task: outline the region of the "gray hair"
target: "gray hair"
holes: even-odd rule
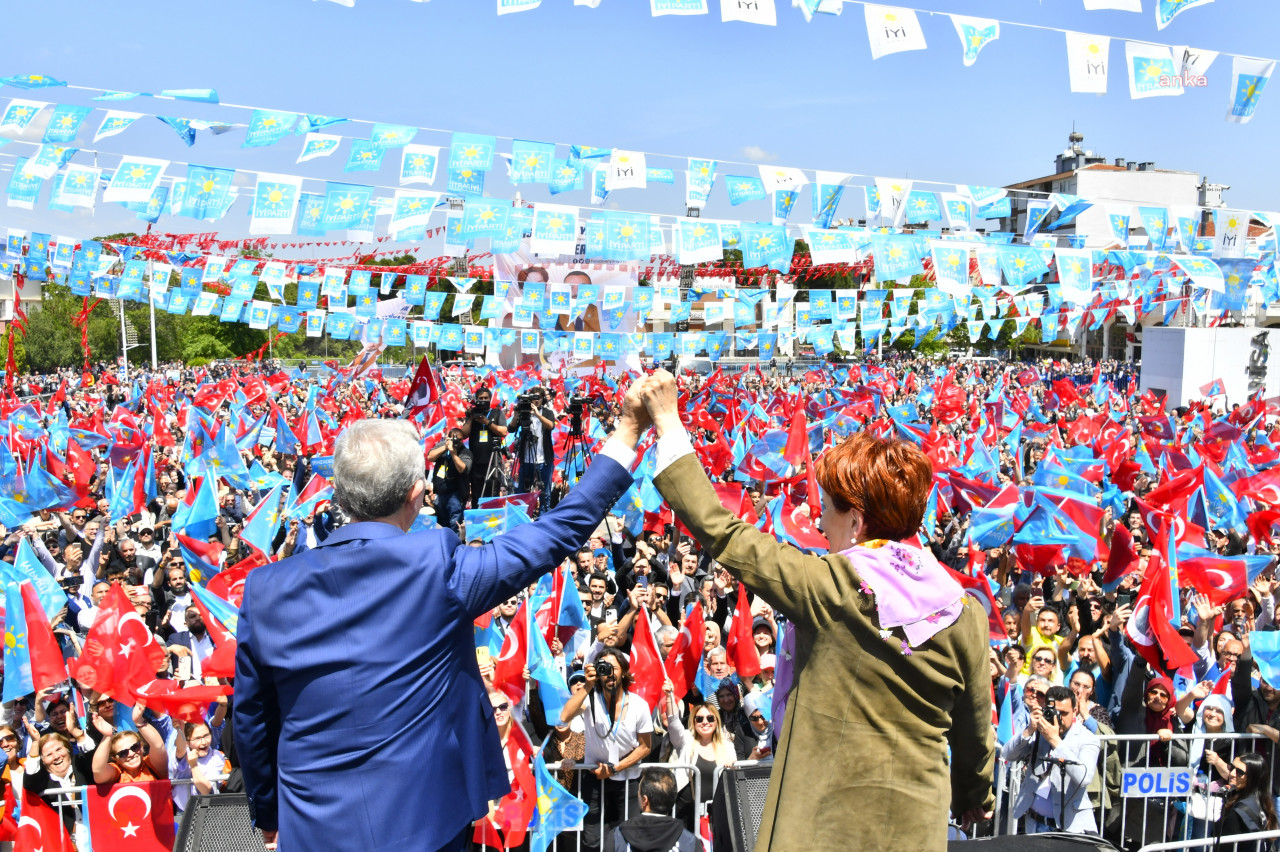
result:
[[[659,643],[666,641],[670,641],[674,643],[678,639],[679,633],[678,629],[671,625],[665,625],[656,631],[654,638]]]
[[[425,479],[425,458],[413,427],[407,421],[388,419],[364,419],[353,424],[342,432],[336,444],[333,464],[335,501],[356,521],[373,520],[390,516],[401,507],[416,482]]]
[[[707,659],[709,660],[713,657],[727,657],[727,649],[723,646],[717,646],[706,652]]]
[[[1042,683],[1048,686],[1053,686],[1052,682],[1046,677],[1038,675],[1030,675],[1024,682],[1023,687],[1038,685]]]

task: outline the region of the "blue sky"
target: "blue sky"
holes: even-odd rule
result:
[[[1,75],[43,73],[80,85],[132,91],[185,87],[216,87],[223,102],[563,143],[577,143],[720,160],[723,174],[753,174],[755,160],[802,168],[995,186],[1048,174],[1074,123],[1099,154],[1203,173],[1213,182],[1229,184],[1229,206],[1280,211],[1274,141],[1280,137],[1280,82],[1273,81],[1250,125],[1226,123],[1231,58],[1219,57],[1208,73],[1208,87],[1173,98],[1129,100],[1121,39],[1148,40],[1262,57],[1279,55],[1280,5],[1266,0],[1223,0],[1187,11],[1159,33],[1148,0],[1142,13],[1084,12],[1081,0],[918,0],[915,7],[1110,35],[1112,70],[1108,95],[1070,94],[1063,34],[1006,25],[971,68],[963,67],[959,39],[946,14],[920,15],[929,49],[871,60],[861,5],[848,3],[842,16],[817,16],[811,24],[778,0],[778,27],[720,22],[716,0],[709,16],[651,18],[644,0],[603,0],[595,10],[550,0],[534,11],[497,17],[492,0],[357,0],[354,9],[321,0],[221,0],[217,3],[176,3],[158,0],[41,0],[5,10],[10,39]],[[96,144],[100,150],[394,187],[399,158],[389,155],[381,173],[343,174],[346,150],[330,158],[295,165],[302,138],[293,136],[269,149],[240,149],[242,130],[214,139],[205,134],[189,149],[159,121],[144,118],[126,132]],[[146,226],[115,205],[99,204],[94,218],[47,211],[44,196],[34,212],[2,207],[7,226],[84,236]],[[610,198],[619,208],[658,213],[683,213],[682,181],[672,188],[618,191]],[[245,123],[247,111],[142,98],[112,107]],[[165,215],[160,230],[247,232],[247,198],[216,226]],[[766,202],[729,207],[719,183],[707,215],[755,220],[769,217]],[[26,94],[6,86],[0,95],[90,105],[91,93],[55,89]],[[495,171],[486,194],[509,198],[515,188]],[[838,215],[862,216],[860,192],[847,193]],[[417,143],[448,145],[447,134],[419,133]],[[101,113],[81,129],[80,144],[88,148]],[[368,125],[347,124],[335,132],[367,137]],[[650,167],[683,168],[683,161],[653,157]],[[587,205],[586,192],[558,196],[556,201]],[[544,188],[533,188],[524,197],[546,201]],[[0,155],[35,149],[12,143]],[[798,218],[809,219],[807,192]]]

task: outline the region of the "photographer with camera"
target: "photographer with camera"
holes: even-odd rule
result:
[[[492,392],[488,387],[482,386],[475,391],[473,403],[460,427],[466,437],[473,460],[470,475],[470,496],[472,507],[477,509],[482,499],[498,495],[503,482],[503,472],[496,458],[508,433],[506,417],[501,408],[492,406]]]
[[[1007,762],[1025,761],[1027,769],[1013,806],[1012,815],[1014,820],[1026,816],[1024,833],[1028,834],[1062,831],[1077,833],[1097,833],[1097,828],[1087,790],[1095,774],[1100,751],[1100,740],[1088,730],[1078,717],[1076,696],[1069,688],[1055,685],[1046,691],[1044,704],[1030,703],[1030,720],[1026,727],[1003,747],[1003,757]]]
[[[551,482],[555,464],[555,457],[552,439],[552,432],[555,426],[555,413],[546,403],[547,398],[545,389],[537,387],[519,398],[517,406],[517,422],[520,432],[517,444],[520,464],[518,493],[528,493],[535,479],[542,485],[539,500],[539,515],[546,514],[550,508]]]
[[[626,656],[616,648],[606,646],[592,664],[585,665],[585,690],[573,694],[563,708],[561,718],[565,724],[582,715],[585,737],[585,764],[597,766],[592,772],[604,784],[584,783],[585,800],[589,809],[583,821],[582,848],[587,850],[612,849],[613,830],[623,820],[627,795],[633,795],[634,785],[640,775],[640,761],[649,754],[652,744],[653,720],[646,700],[627,691],[632,681]]]
[[[456,530],[463,516],[463,510],[473,459],[471,452],[463,445],[464,435],[460,428],[456,427],[449,430],[447,437],[427,454],[427,461],[434,491],[436,496],[435,508],[438,527]]]

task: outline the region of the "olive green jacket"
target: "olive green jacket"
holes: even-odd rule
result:
[[[813,557],[780,542],[724,509],[695,455],[680,457],[655,478],[656,487],[694,537],[751,590],[783,613],[796,630],[795,685],[787,705],[756,848],[773,852],[829,850],[946,850],[948,809],[958,816],[976,806],[992,807],[995,752],[986,614],[967,597],[960,619],[905,655],[898,635],[882,639],[873,597],[860,591],[862,583],[848,559],[840,555]]]

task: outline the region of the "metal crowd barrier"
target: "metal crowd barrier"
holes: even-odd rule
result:
[[[562,767],[575,772],[574,783],[569,788],[571,793],[584,802],[588,801],[589,788],[592,783],[598,784],[597,793],[600,805],[597,817],[600,831],[600,847],[589,847],[583,844],[582,830],[591,815],[584,816],[582,823],[560,833],[552,845],[559,852],[588,852],[596,848],[604,848],[606,825],[610,831],[617,822],[628,820],[639,808],[638,794],[639,778],[623,783],[627,785],[623,799],[622,812],[612,821],[606,821],[605,792],[605,781],[597,779],[591,773],[599,765],[573,762],[571,766]],[[695,764],[665,763],[641,763],[636,766],[641,772],[646,768],[666,768],[677,774],[684,771],[689,773],[689,782],[693,787],[694,810],[692,832],[697,835],[703,817],[709,815],[702,793],[701,774]],[[547,768],[561,780],[558,776],[564,762],[547,763]]]
[[[1195,743],[1231,741],[1233,753],[1220,755],[1229,765],[1232,755],[1258,750],[1267,757],[1272,791],[1277,790],[1277,746],[1263,735],[1245,733],[1219,734],[1175,734],[1161,749],[1158,739],[1148,734],[1100,736],[1099,762],[1087,791],[1100,835],[1124,850],[1160,850],[1203,847],[1213,844],[1223,798],[1205,795],[1210,791],[1207,782],[1214,782],[1217,788],[1225,787],[1228,780],[1211,768],[1208,776],[1198,772],[1199,767],[1190,765],[1190,750]],[[1008,763],[998,757],[995,782],[996,806],[993,821],[972,838],[1017,834],[1017,825],[1012,812],[1027,766],[1025,760]],[[1262,839],[1263,834],[1231,839]],[[1263,833],[1269,837],[1280,834]]]

